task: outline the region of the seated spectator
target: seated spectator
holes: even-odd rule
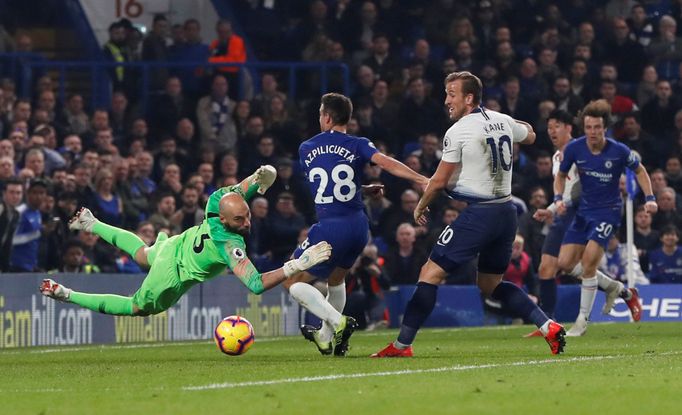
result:
[[[72,94],[68,98],[60,120],[62,132],[62,134],[70,134],[79,135],[85,133],[88,129],[89,123],[90,123],[88,114],[84,110],[83,97],[79,94]]]
[[[10,260],[12,253],[13,238],[18,225],[20,217],[20,213],[17,209],[22,202],[23,194],[23,184],[18,180],[14,180],[5,181],[2,192],[2,200],[0,203],[0,249],[3,254],[0,257],[0,272],[8,272],[10,269]]]
[[[187,230],[191,227],[200,225],[204,219],[205,213],[203,209],[199,205],[199,194],[198,189],[190,185],[183,187],[180,197],[181,199],[181,204],[180,209],[175,212],[171,218],[172,225],[180,230],[180,232]]]
[[[124,217],[122,200],[114,191],[114,177],[112,172],[106,168],[98,171],[95,177],[95,187],[93,212],[97,218],[104,222],[113,226],[122,226]]]
[[[239,160],[235,154],[228,152],[223,155],[220,160],[219,169],[219,176],[217,180],[217,187],[223,187],[226,180],[234,180],[238,182]]]
[[[368,181],[369,186],[381,186],[381,190],[370,191],[363,194],[364,198],[363,202],[365,206],[365,213],[367,214],[369,221],[371,235],[375,237],[380,236],[380,227],[379,229],[380,220],[386,210],[391,207],[392,203],[384,196],[383,185],[380,179],[376,178]]]
[[[637,207],[634,219],[635,223],[634,236],[634,244],[638,252],[639,262],[643,271],[648,273],[649,269],[649,254],[651,251],[659,246],[660,232],[651,228],[652,220],[651,215],[644,210],[644,206],[641,205]]]
[[[419,195],[414,190],[408,189],[401,194],[399,205],[394,204],[384,211],[379,222],[379,228],[382,236],[389,245],[395,244],[395,231],[401,223],[410,223],[416,226],[413,217],[413,213],[419,200]],[[422,230],[421,236],[426,233],[424,227],[420,227]]]
[[[662,246],[650,253],[650,267],[649,278],[652,283],[682,283],[682,247],[678,246],[679,238],[679,231],[677,227],[673,226],[667,226],[662,229],[660,238]]]
[[[152,101],[151,110],[149,116],[149,125],[152,132],[157,135],[172,134],[178,122],[184,118],[192,118],[194,114],[192,110],[194,104],[184,96],[181,82],[178,77],[172,76],[166,81],[164,92],[154,97]]]
[[[13,178],[16,177],[16,173],[14,161],[11,157],[5,156],[0,156],[0,187],[3,187],[4,183]]]
[[[265,134],[258,139],[258,143],[255,152],[242,155],[241,158],[243,161],[240,166],[240,176],[245,177],[262,165],[275,165],[277,160],[275,152],[275,141],[273,135]]]
[[[627,284],[628,283],[627,268],[628,264],[627,251],[627,244],[619,241],[618,237],[614,234],[609,240],[606,249],[599,265],[599,269],[613,278]],[[639,262],[639,258],[636,247],[633,245],[632,256],[632,266],[636,285],[648,285],[649,281],[644,274]]]
[[[227,80],[224,75],[218,74],[213,77],[210,94],[200,99],[197,104],[196,113],[202,143],[212,143],[218,151],[229,151],[234,149],[237,141],[237,131],[233,116],[233,113],[236,103],[228,97],[228,91],[229,89]]]
[[[656,85],[656,97],[651,99],[642,109],[641,114],[642,124],[642,128],[651,134],[659,140],[675,130],[674,120],[676,112],[680,109],[680,105],[677,99],[672,94],[672,90],[670,82],[664,79],[659,79]]]
[[[142,61],[164,62],[168,61],[169,53],[166,38],[168,37],[169,23],[165,16],[161,14],[153,16],[152,27],[143,41],[142,50]],[[150,73],[150,87],[152,91],[157,91],[162,89],[168,77],[168,69],[161,66],[156,66]]]
[[[157,230],[164,229],[169,229],[171,233],[169,235],[178,233],[178,227],[174,226],[171,219],[176,210],[176,206],[175,197],[169,193],[159,194],[157,199],[155,212],[149,217],[149,222],[151,222]]]
[[[654,38],[647,48],[646,52],[657,67],[663,69],[663,71],[658,70],[662,77],[667,78],[673,74],[669,70],[673,64],[682,61],[682,40],[677,35],[677,23],[675,19],[669,15],[665,15],[660,18],[658,25],[658,36]]]
[[[112,250],[110,245],[105,242],[100,240],[99,236],[93,233],[82,231],[78,231],[78,239],[84,251],[84,262],[91,266],[98,266],[102,272],[107,273],[116,272],[115,254],[115,250]]]
[[[161,178],[165,169],[169,165],[174,164],[180,167],[181,173],[189,173],[189,160],[178,147],[176,140],[170,136],[165,136],[161,141],[161,145],[159,150],[155,156],[153,178]]]
[[[657,193],[656,196],[659,208],[652,220],[652,227],[657,230],[662,230],[667,225],[671,225],[677,227],[679,230],[682,225],[682,217],[676,207],[676,191],[670,187],[666,187]]]
[[[273,96],[269,103],[269,115],[264,118],[266,129],[274,136],[281,151],[291,157],[295,157],[298,153],[298,147],[301,142],[301,133],[298,126],[289,113],[283,100],[278,96]]]
[[[522,236],[517,234],[512,246],[511,260],[504,274],[503,279],[512,283],[525,290],[533,301],[537,302],[539,282],[535,272],[532,260],[528,254],[524,250],[524,244],[525,240]]]
[[[667,157],[665,165],[665,177],[668,184],[678,193],[682,193],[682,163],[679,155],[672,155]]]
[[[273,242],[269,236],[271,231],[268,213],[269,204],[267,199],[263,197],[256,197],[251,202],[251,210],[252,214],[251,223],[251,230],[247,240],[247,244],[249,248],[248,254],[257,269],[272,269],[272,253],[269,248]]]
[[[407,284],[415,284],[418,280],[420,269],[426,262],[428,258],[428,253],[423,250],[420,246],[415,244],[416,240],[416,232],[414,227],[408,223],[401,223],[395,232],[396,246],[390,247],[385,257],[385,270],[390,280],[392,285]]]
[[[32,272],[40,270],[38,260],[38,253],[40,242],[42,235],[42,215],[40,209],[47,195],[47,186],[45,182],[39,179],[31,180],[28,190],[25,203],[17,207],[20,216],[19,217],[17,228],[12,240],[12,247],[10,259],[10,270],[13,272]]]
[[[272,260],[279,264],[287,260],[296,247],[300,230],[306,227],[305,220],[303,216],[296,210],[294,197],[292,193],[286,192],[281,192],[277,198],[275,209],[269,214],[271,231],[269,236],[272,241],[271,249],[272,253]]]
[[[89,263],[84,251],[82,244],[79,240],[68,241],[64,249],[64,253],[62,257],[62,260],[58,269],[51,272],[87,274],[94,273],[99,273],[100,271],[99,267],[95,264]]]

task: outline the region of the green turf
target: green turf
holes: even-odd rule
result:
[[[569,338],[566,353],[553,357],[542,338],[522,339],[521,335],[529,331],[529,327],[425,330],[419,334],[413,359],[370,359],[366,356],[379,349],[395,336],[395,331],[356,333],[352,339],[352,349],[346,359],[319,355],[313,345],[297,337],[258,340],[245,356],[233,357],[222,355],[212,343],[206,342],[63,348],[42,348],[0,351],[0,414],[263,414],[276,413],[299,414],[533,414],[680,414],[682,381],[681,323],[645,323],[641,324],[594,324],[584,338]],[[220,385],[213,389],[186,389],[211,385]]]

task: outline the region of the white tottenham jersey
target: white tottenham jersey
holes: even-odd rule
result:
[[[451,163],[461,163],[460,175],[453,175],[447,187],[451,197],[471,202],[487,201],[509,197],[511,193],[513,154],[513,143],[520,142],[527,138],[528,132],[527,127],[516,122],[508,115],[486,109],[478,108],[463,117],[448,129],[443,140],[443,153],[442,160]]]
[[[579,199],[581,190],[580,179],[576,164],[573,164],[568,173],[565,183],[565,188],[563,194],[563,199],[565,204],[569,205],[577,203]],[[557,175],[562,158],[562,153],[558,149],[552,157],[553,165],[552,169],[553,177]]]

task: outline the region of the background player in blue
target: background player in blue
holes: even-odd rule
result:
[[[645,210],[652,215],[658,208],[652,190],[649,176],[636,155],[625,145],[605,136],[611,114],[610,106],[605,99],[589,102],[582,113],[585,136],[574,140],[566,146],[561,164],[554,183],[554,202],[560,215],[566,210],[563,194],[569,169],[575,164],[578,170],[582,187],[579,207],[575,217],[565,235],[558,259],[559,267],[565,272],[570,273],[580,262],[582,266],[580,311],[571,335],[581,335],[586,329],[598,286],[596,272],[611,235],[616,232],[621,220],[622,201],[619,188],[619,181],[626,168],[633,170],[645,196]],[[630,290],[626,290],[626,299],[634,293]]]
[[[316,266],[291,278],[284,285],[296,301],[323,321],[323,326],[319,331],[307,325],[301,328],[305,337],[314,342],[321,354],[345,355],[348,347],[348,339],[357,325],[353,318],[341,315],[346,302],[345,279],[347,273],[368,242],[369,227],[362,200],[361,187],[364,165],[369,162],[375,163],[392,174],[426,187],[428,180],[400,162],[379,152],[367,138],[346,135],[346,126],[352,114],[352,102],[345,96],[334,92],[322,96],[319,114],[321,133],[302,143],[299,149],[300,163],[308,178],[315,203],[318,222],[310,228],[308,237],[294,253],[295,259],[309,246],[323,240],[330,243],[333,249],[331,258],[322,266]],[[328,284],[328,295],[327,299],[309,283],[317,279],[326,279]]]
[[[545,221],[553,217],[553,221],[543,244],[541,261],[539,269],[540,285],[540,306],[550,317],[554,315],[557,293],[557,288],[555,279],[558,269],[558,257],[565,233],[572,222],[579,205],[581,184],[577,166],[573,164],[566,177],[566,182],[562,199],[566,208],[565,214],[558,215],[556,206],[553,202],[547,209],[538,209],[533,216],[536,220]],[[626,289],[622,283],[615,281],[599,270],[596,273],[599,287],[605,291],[606,299],[602,311],[605,315],[610,312],[617,298],[624,298],[632,314],[635,321],[639,321],[641,314],[641,309],[636,289]],[[564,149],[571,139],[572,123],[573,117],[565,111],[555,110],[549,115],[547,127],[548,134],[552,142],[557,149],[553,157],[553,166],[552,171],[555,176],[559,171]],[[575,336],[584,334],[579,325],[575,325],[572,329],[567,332],[567,336]],[[578,279],[582,274],[582,267],[580,264],[569,273]],[[536,330],[526,337],[541,336],[540,330]]]
[[[467,206],[453,223],[445,227],[431,253],[430,258],[422,268],[416,290],[407,305],[398,339],[371,357],[410,357],[413,353],[411,345],[418,331],[435,306],[438,286],[452,270],[478,256],[477,284],[484,294],[501,303],[504,311],[533,322],[541,329],[554,355],[562,352],[564,345],[564,328],[548,318],[540,308],[532,302],[524,291],[511,282],[503,281],[503,275],[510,261],[512,246],[517,230],[517,214],[511,199],[513,143],[532,144],[535,140],[535,134],[529,124],[515,120],[507,115],[479,107],[482,96],[482,82],[469,72],[454,72],[445,78],[446,105],[451,119],[456,122],[446,132],[443,142],[443,156],[414,213],[415,220],[420,224],[426,224],[425,214],[430,203],[442,190],[447,189],[451,197],[468,202]]]

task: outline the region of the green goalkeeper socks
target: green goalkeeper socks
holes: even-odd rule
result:
[[[115,315],[133,316],[133,307],[132,298],[118,295],[108,294],[90,294],[71,291],[69,298],[70,302],[91,310],[106,314]]]
[[[134,259],[137,251],[146,245],[139,237],[132,232],[109,225],[99,221],[97,221],[93,226],[92,231],[101,237],[109,243],[129,254]]]

